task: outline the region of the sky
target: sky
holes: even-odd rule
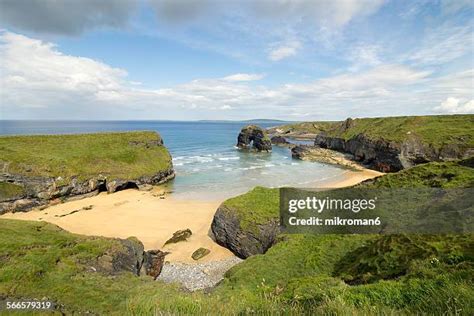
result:
[[[0,119],[137,120],[214,120],[275,119],[304,121],[315,120],[340,120],[350,117],[366,117],[412,115],[474,113],[474,0],[255,0],[230,1],[210,0],[108,0],[0,0]]]

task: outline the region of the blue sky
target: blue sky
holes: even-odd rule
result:
[[[1,119],[174,119],[178,120],[271,118],[294,120],[334,120],[349,117],[460,113],[474,113],[474,10],[472,1],[323,0],[197,1],[146,0],[140,1],[122,0],[104,1],[2,0],[0,4],[0,85]]]

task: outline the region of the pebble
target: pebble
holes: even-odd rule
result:
[[[211,288],[218,284],[223,279],[224,275],[230,268],[243,261],[243,260],[237,257],[233,257],[218,261],[214,261],[203,263],[191,264],[166,262],[164,265],[160,275],[157,280],[167,283],[178,283],[188,290],[191,291],[201,290]]]

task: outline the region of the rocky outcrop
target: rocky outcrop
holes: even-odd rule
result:
[[[314,146],[304,145],[296,145],[291,150],[292,158],[302,160],[319,162],[329,164],[337,165],[342,167],[347,168],[358,170],[362,169],[362,167],[349,159],[346,155],[336,151],[318,147]]]
[[[97,262],[94,268],[97,271],[106,274],[114,275],[123,272],[131,272],[138,276],[142,267],[144,250],[143,244],[134,237],[126,239],[118,239],[119,243],[119,247],[113,247],[104,254],[97,258]]]
[[[271,138],[271,143],[278,146],[290,146],[291,144],[282,136],[274,136],[272,137]]]
[[[237,256],[244,259],[250,256],[264,253],[275,243],[276,237],[280,231],[278,219],[275,219],[263,225],[257,225],[256,229],[247,230],[243,228],[237,215],[230,209],[224,205],[221,205],[215,213],[211,227],[214,236],[213,236],[217,243],[231,250]]]
[[[143,262],[140,274],[145,275],[151,276],[155,279],[160,275],[163,267],[164,262],[166,255],[170,254],[170,252],[165,252],[158,250],[150,250],[143,253]]]
[[[248,125],[242,129],[238,136],[237,147],[243,149],[252,149],[256,151],[266,151],[268,152],[272,150],[272,146],[271,141],[267,134],[265,130],[255,125]]]
[[[147,275],[156,279],[161,273],[165,257],[170,252],[164,252],[160,250],[153,250],[145,251],[142,243],[137,239],[133,237],[126,239],[116,239],[118,244],[109,249],[107,252],[98,257],[95,263],[91,264],[91,270],[108,275],[116,275],[125,272],[131,272],[136,275]]]
[[[111,193],[129,188],[139,188],[148,185],[157,185],[168,181],[174,178],[175,174],[171,165],[168,170],[162,171],[150,176],[145,176],[135,179],[110,179],[105,176],[100,175],[84,180],[80,180],[77,176],[66,183],[63,178],[30,177],[6,173],[0,174],[0,182],[12,183],[23,188],[23,193],[18,196],[0,196],[0,214],[8,212],[27,211],[35,207],[46,205],[52,202],[77,197],[87,197],[98,194],[99,192],[104,191]]]
[[[171,238],[167,240],[164,244],[165,245],[178,242],[185,241],[192,235],[192,231],[189,229],[182,229],[184,230],[179,230],[175,232]]]
[[[404,141],[398,142],[381,139],[372,139],[363,134],[358,134],[348,139],[329,136],[325,133],[321,133],[315,139],[314,145],[320,147],[352,154],[357,162],[358,161],[372,169],[384,172],[394,172],[420,164],[435,161],[446,161],[466,158],[474,154],[473,149],[466,148],[462,148],[454,144],[447,144],[437,148],[420,140],[416,135],[407,135]],[[353,121],[348,119],[339,126],[343,131],[351,128]]]

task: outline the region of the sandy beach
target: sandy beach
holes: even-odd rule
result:
[[[336,181],[327,183],[322,186],[324,188],[339,188],[351,186],[355,185],[363,181],[377,177],[383,175],[384,173],[373,170],[367,169],[361,169],[356,171],[348,170],[344,173],[344,179]]]
[[[131,189],[117,192],[113,194],[102,193],[96,196],[51,206],[42,210],[33,210],[29,212],[7,213],[0,217],[4,218],[45,221],[55,224],[70,232],[87,235],[124,238],[135,236],[144,244],[145,249],[161,249],[172,253],[166,257],[169,262],[196,263],[190,256],[197,248],[204,247],[210,249],[212,253],[198,261],[201,263],[221,260],[233,257],[232,253],[227,249],[216,244],[209,235],[211,223],[215,212],[222,201],[198,201],[173,199],[172,194],[166,193],[164,187],[156,187],[149,191],[142,191]],[[343,180],[329,183],[324,187],[331,188],[350,186],[382,174],[371,170],[353,171],[349,170],[345,172]],[[163,246],[176,230],[190,228],[193,234],[187,241]]]

